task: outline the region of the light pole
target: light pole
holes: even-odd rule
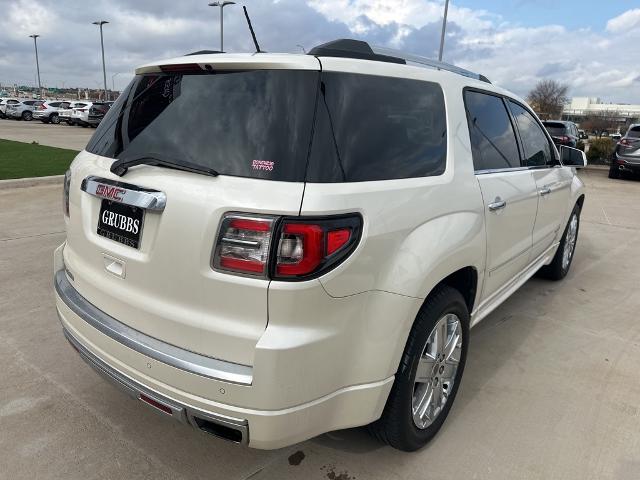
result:
[[[209,6],[220,7],[220,51],[222,52],[224,51],[223,46],[223,10],[225,6],[237,3],[233,1],[228,1],[218,1],[212,2],[208,4]]]
[[[39,94],[41,98],[42,96],[42,90],[40,76],[39,67],[39,63],[37,45],[37,38],[41,35],[33,34],[28,36],[34,39],[34,43],[36,60],[37,74],[38,84]]]
[[[108,21],[101,20],[99,21],[91,22],[95,25],[98,25],[100,29],[101,48],[102,54],[103,73],[104,89],[104,99],[106,102],[107,92],[106,69],[105,66],[104,45],[103,40],[103,25],[109,23]]]
[[[445,0],[445,6],[444,15],[441,33],[441,38],[440,42],[439,55],[438,60],[442,62],[444,45],[447,19],[449,0]]]
[[[121,72],[118,72],[112,75],[112,92],[115,92],[115,77]]]

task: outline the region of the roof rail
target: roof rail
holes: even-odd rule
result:
[[[408,53],[404,53],[398,50],[388,48],[379,46],[370,46],[374,53],[382,55],[392,55],[404,59],[408,63],[414,63],[423,66],[447,71],[471,78],[473,78],[487,83],[491,83],[488,78],[483,75],[441,61],[431,59],[417,55]]]
[[[492,83],[486,77],[480,74],[443,62],[389,48],[377,46],[370,46],[367,42],[349,39],[340,39],[323,44],[315,47],[309,51],[308,55],[354,58],[402,64],[415,64],[440,70],[444,70],[488,83]]]

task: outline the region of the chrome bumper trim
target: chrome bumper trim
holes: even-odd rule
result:
[[[180,348],[149,336],[122,323],[100,310],[80,295],[70,283],[66,276],[64,268],[55,274],[54,281],[56,291],[64,303],[77,315],[94,328],[125,346],[142,354],[161,362],[190,373],[217,380],[243,385],[252,385],[252,367],[233,363],[209,357]]]
[[[205,419],[214,423],[240,432],[241,436],[240,444],[248,444],[249,434],[247,420],[239,419],[204,411],[184,405],[153,392],[139,383],[115,370],[104,362],[82,345],[80,341],[71,334],[67,329],[63,327],[64,335],[71,345],[79,354],[81,358],[99,374],[133,399],[140,400],[146,404],[141,395],[150,398],[171,410],[171,415],[156,408],[152,410],[159,412],[164,416],[168,416],[182,423],[200,429],[195,419]]]

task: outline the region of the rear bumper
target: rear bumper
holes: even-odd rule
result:
[[[227,438],[256,448],[269,449],[284,447],[328,431],[368,424],[380,417],[394,379],[393,375],[378,381],[354,384],[336,389],[326,390],[318,397],[315,387],[335,375],[336,367],[325,355],[325,363],[314,362],[313,370],[298,367],[316,353],[307,349],[298,350],[270,348],[253,367],[241,366],[199,355],[153,339],[120,323],[110,323],[97,317],[96,311],[108,317],[82,298],[67,277],[62,260],[62,246],[55,254],[55,275],[57,311],[66,337],[86,362],[134,398],[149,404],[146,399],[150,398],[162,406],[163,415],[219,436],[218,426],[231,435]],[[306,392],[313,400],[291,404],[292,395],[281,392]]]
[[[640,157],[632,157],[616,154],[615,165],[621,170],[626,171],[640,172]]]

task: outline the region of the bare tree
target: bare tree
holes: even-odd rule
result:
[[[560,118],[564,104],[568,101],[568,85],[563,84],[551,79],[543,79],[538,82],[528,95],[527,100],[541,118],[545,119]]]

